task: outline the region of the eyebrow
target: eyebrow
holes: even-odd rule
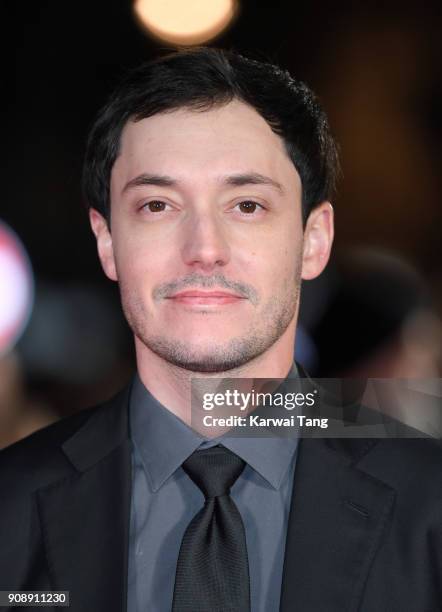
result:
[[[249,172],[230,175],[222,178],[221,182],[226,185],[231,186],[241,186],[253,184],[256,185],[265,185],[270,186],[277,190],[282,195],[286,194],[282,184],[269,177],[255,172]],[[151,185],[165,187],[177,186],[180,182],[171,176],[145,173],[143,173],[128,181],[123,188],[122,194],[131,189],[140,186]]]

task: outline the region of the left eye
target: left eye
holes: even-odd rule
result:
[[[263,210],[263,206],[254,201],[251,201],[248,200],[240,202],[235,206],[239,208],[242,213],[247,214],[253,214],[258,208]]]

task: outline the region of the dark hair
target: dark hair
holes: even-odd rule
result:
[[[230,51],[204,47],[199,47],[172,53],[144,64],[130,72],[115,91],[99,114],[91,130],[88,140],[83,173],[84,194],[89,207],[95,208],[108,219],[110,214],[110,174],[119,151],[121,133],[128,120],[138,121],[156,114],[184,107],[204,111],[215,105],[223,105],[236,98],[253,107],[267,122],[273,131],[283,139],[289,156],[301,178],[303,196],[302,201],[304,222],[315,205],[332,197],[338,170],[337,149],[325,114],[312,91],[302,82],[292,78],[289,73],[272,64],[249,59]]]

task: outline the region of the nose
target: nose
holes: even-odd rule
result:
[[[225,266],[228,262],[230,258],[230,249],[226,234],[226,229],[222,224],[222,220],[218,218],[215,214],[207,213],[195,213],[189,221],[184,230],[184,237],[182,251],[182,257],[185,264],[192,267],[206,272],[210,272],[218,267]]]

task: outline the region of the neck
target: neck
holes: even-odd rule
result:
[[[226,371],[222,371],[209,374],[191,371],[178,367],[166,361],[150,350],[136,337],[135,342],[138,373],[143,384],[160,403],[183,421],[190,426],[191,418],[191,379],[204,379],[206,388],[212,379],[215,390],[220,378],[240,378],[244,379],[265,378],[285,379],[293,365],[294,330],[288,329],[278,341],[264,353],[240,367]]]

